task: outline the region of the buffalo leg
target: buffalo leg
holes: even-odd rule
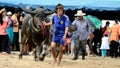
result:
[[[47,53],[47,44],[44,44],[43,47],[39,48],[41,49],[40,60],[43,61],[44,61],[44,59]]]
[[[37,61],[38,61],[37,56],[37,52],[36,48],[33,49],[34,55],[34,60]]]
[[[40,51],[40,46],[36,45],[36,49],[34,57],[35,57],[35,61],[39,61]]]
[[[20,44],[20,50],[19,59],[22,59],[23,54],[24,50],[24,45],[22,44]]]

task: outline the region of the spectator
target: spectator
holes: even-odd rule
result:
[[[109,28],[109,26],[110,22],[108,21],[107,21],[105,26],[102,28],[102,32],[103,34],[102,35],[106,34],[104,33],[109,33],[110,26]],[[109,35],[108,34],[108,36],[109,36]]]
[[[107,51],[107,49],[111,49],[109,47],[109,38],[107,33],[103,35],[102,39],[102,43],[100,49],[101,49],[102,57],[106,57]]]
[[[119,21],[115,21],[115,23],[110,29],[110,55],[113,59],[113,57],[117,58],[118,56],[118,47],[119,43],[118,43],[120,32],[120,26],[118,22]]]
[[[18,10],[16,10],[14,14],[13,14],[11,18],[13,21],[13,28],[14,36],[13,41],[12,50],[19,50],[19,46],[18,39],[19,38],[18,33],[18,27],[19,23],[18,22],[18,18],[20,11]]]
[[[8,18],[6,14],[6,10],[4,8],[0,10],[0,52],[2,52],[2,54],[7,54],[7,50],[8,42],[8,36],[6,32],[7,27],[9,26],[8,23],[8,21],[9,23]]]
[[[82,17],[85,15],[87,15],[81,11],[83,10],[79,10],[78,9],[77,14],[74,15],[78,17],[77,19],[73,21],[72,25],[76,26],[77,30],[74,32],[75,42],[75,47],[74,52],[75,50],[74,55],[74,56],[73,60],[77,60],[79,55],[78,52],[79,54],[80,46],[82,47],[82,60],[85,60],[86,47],[87,41],[87,37],[90,36],[91,32],[91,27],[87,20]]]
[[[8,52],[10,54],[12,49],[10,48],[12,48],[13,40],[13,22],[11,18],[12,14],[13,13],[9,11],[8,13],[7,11],[7,17],[8,15],[9,23],[8,21],[9,26],[6,31],[8,35],[9,39],[8,48],[7,46]]]

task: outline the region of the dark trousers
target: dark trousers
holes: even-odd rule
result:
[[[0,52],[7,52],[8,40],[8,36],[6,35],[0,35]]]
[[[117,59],[118,55],[118,44],[119,46],[118,42],[114,41],[111,41],[110,44],[110,56],[112,57],[116,57]]]
[[[78,58],[80,49],[81,46],[82,49],[82,59],[85,59],[85,54],[86,48],[87,40],[84,40],[80,41],[79,39],[75,39],[75,47],[74,56],[75,54],[74,58]]]
[[[10,39],[8,37],[8,44],[7,49],[7,53],[10,54],[12,50],[10,46],[13,44],[11,42],[10,44]]]
[[[19,51],[19,42],[18,41],[19,37],[18,32],[14,32],[14,36],[13,41],[12,50]]]
[[[119,53],[118,51],[119,58],[120,56],[120,43],[119,45],[118,49],[119,47]]]

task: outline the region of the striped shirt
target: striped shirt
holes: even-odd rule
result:
[[[91,29],[91,25],[89,23],[86,19],[83,19],[83,21],[81,21],[77,19],[73,21],[72,25],[73,25],[77,27],[77,30],[74,32],[73,37],[75,38],[79,38],[79,40],[83,40],[87,39],[88,35],[92,33]]]

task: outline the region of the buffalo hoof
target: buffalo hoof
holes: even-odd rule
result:
[[[19,59],[22,59],[22,57],[23,56],[19,55]]]
[[[42,57],[39,58],[40,61],[44,61],[45,55],[44,53],[42,56]]]
[[[39,58],[36,58],[33,60],[38,61],[39,61]]]
[[[40,61],[44,61],[44,58],[39,58]]]

